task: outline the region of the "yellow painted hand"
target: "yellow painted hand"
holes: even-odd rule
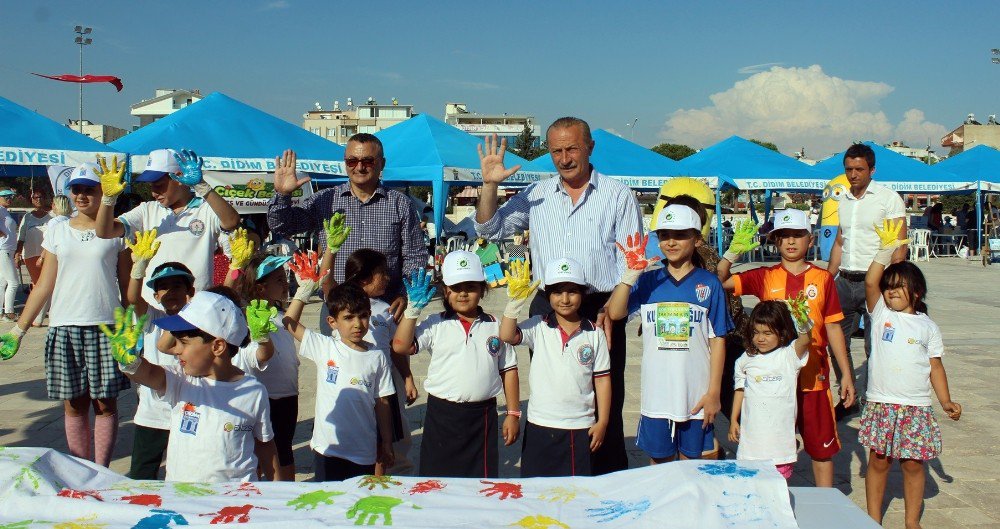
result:
[[[237,228],[230,237],[231,256],[230,270],[241,270],[247,266],[253,256],[255,247],[254,242],[249,238],[245,228]]]
[[[570,526],[556,519],[543,515],[535,515],[531,516],[525,516],[517,522],[509,525],[516,527],[520,527],[528,529],[551,529],[555,528],[562,529],[569,529]]]
[[[111,355],[119,364],[123,372],[130,374],[134,374],[139,365],[143,347],[143,330],[149,315],[144,315],[135,322],[134,317],[134,307],[130,305],[127,309],[115,308],[115,326],[114,331],[104,324],[99,325],[100,330],[104,333],[111,347]]]
[[[796,297],[785,300],[790,312],[797,331],[800,333],[807,333],[813,328],[813,322],[810,316],[810,308],[808,302],[808,298],[805,291],[801,291]]]
[[[132,252],[133,262],[143,261],[147,262],[153,258],[157,252],[161,243],[157,239],[157,231],[155,228],[144,232],[137,232],[135,235],[135,241],[134,243],[126,239],[125,244]]]
[[[109,167],[106,160],[103,156],[99,155],[96,157],[99,170],[96,172],[100,179],[103,195],[109,197],[116,197],[124,191],[125,187],[125,183],[123,177],[126,166],[125,162],[119,163],[117,156],[113,156],[111,166]]]
[[[880,240],[880,249],[885,249],[896,248],[908,243],[910,239],[900,239],[899,237],[903,224],[903,219],[884,219],[881,226],[875,224],[874,228]]]
[[[510,263],[509,270],[504,273],[507,280],[507,285],[508,297],[513,300],[523,300],[528,298],[537,288],[540,282],[538,281],[532,282],[531,277],[530,264],[526,261],[516,260]]]

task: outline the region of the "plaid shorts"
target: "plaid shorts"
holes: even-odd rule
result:
[[[86,395],[93,399],[116,398],[120,392],[131,387],[128,378],[120,372],[112,355],[106,338],[97,325],[93,326],[57,326],[48,328],[45,346],[45,363],[47,392],[50,399],[67,400]]]

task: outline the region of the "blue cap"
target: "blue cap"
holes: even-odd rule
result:
[[[170,266],[168,266],[158,271],[146,282],[146,286],[155,289],[155,282],[163,278],[182,276],[188,278],[193,285],[194,281],[194,277],[190,272]]]
[[[267,256],[256,269],[255,281],[259,280],[278,269],[284,266],[287,262],[291,260],[292,256]]]
[[[5,190],[0,191],[0,197],[16,196],[16,192],[12,190],[8,189],[3,189]]]

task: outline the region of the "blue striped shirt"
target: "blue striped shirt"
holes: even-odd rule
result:
[[[560,177],[554,177],[531,184],[500,207],[494,216],[485,223],[475,225],[478,235],[488,239],[506,238],[523,229],[530,229],[529,244],[531,253],[533,278],[544,281],[543,274],[546,263],[559,258],[570,257],[583,265],[588,286],[598,292],[609,292],[618,284],[625,267],[624,259],[614,244],[640,231],[642,224],[638,204],[632,190],[621,182],[601,174],[593,167],[589,183],[575,205],[565,190]]]

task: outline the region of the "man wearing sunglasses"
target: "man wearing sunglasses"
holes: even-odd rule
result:
[[[307,198],[297,205],[292,204],[291,193],[309,182],[309,177],[299,178],[296,172],[296,154],[288,149],[276,161],[274,180],[275,195],[269,204],[267,218],[271,230],[286,237],[314,230],[319,230],[320,248],[326,248],[326,235],[321,223],[337,212],[343,213],[352,232],[335,256],[332,272],[334,280],[340,283],[344,281],[344,267],[347,259],[356,249],[369,248],[382,252],[387,258],[387,270],[390,280],[384,299],[390,306],[396,321],[400,319],[406,304],[406,297],[402,282],[403,275],[425,267],[429,259],[416,209],[403,193],[383,187],[380,180],[385,161],[381,141],[372,134],[358,133],[349,139],[344,153],[349,182],[321,191]],[[329,335],[324,306],[320,319],[321,329]]]

